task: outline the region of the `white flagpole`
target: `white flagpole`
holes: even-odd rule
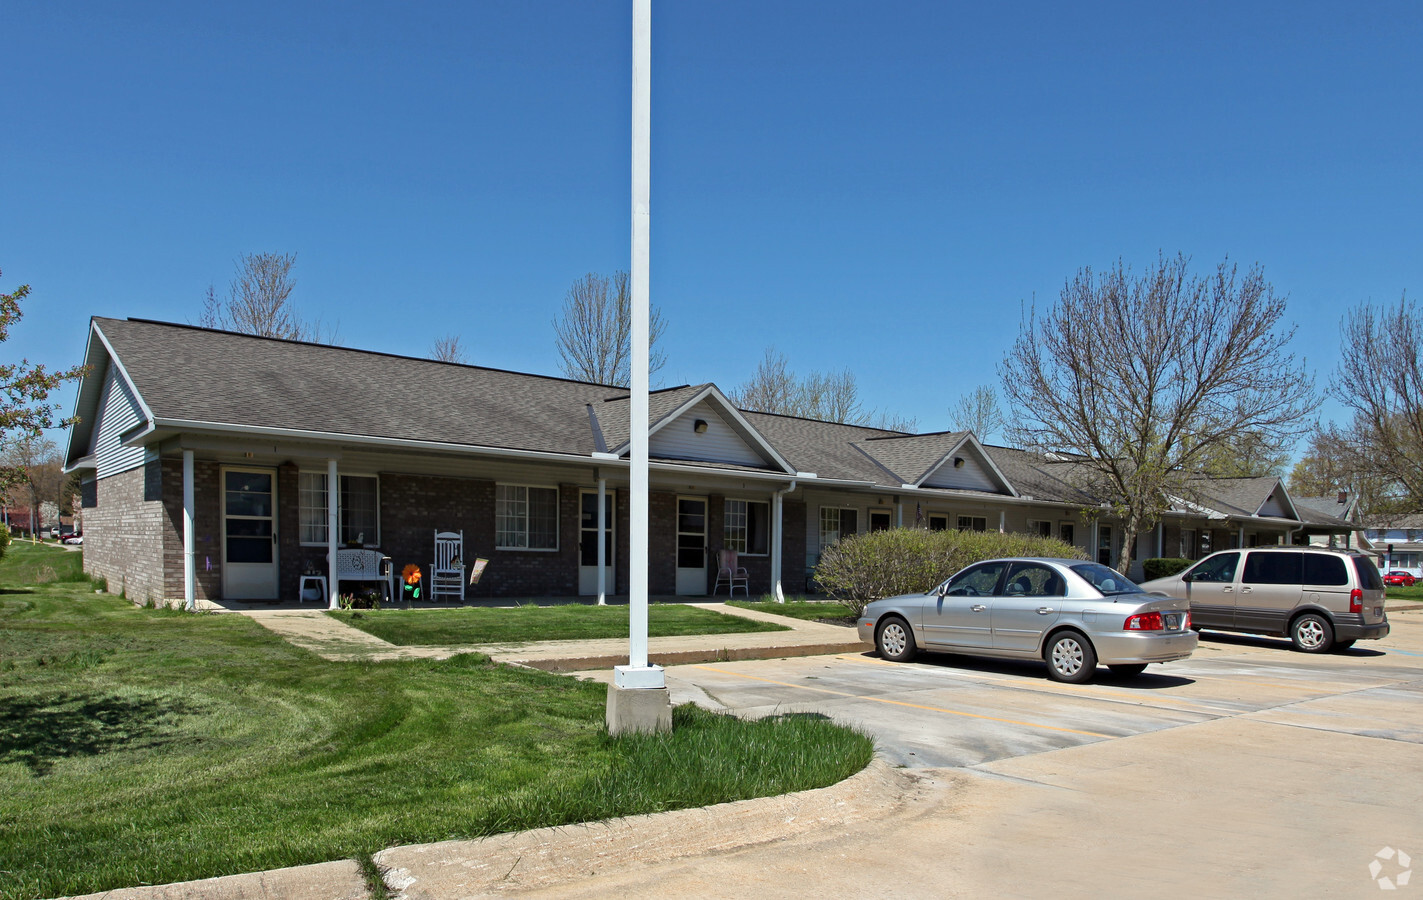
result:
[[[649,488],[648,459],[650,182],[650,130],[651,0],[633,0],[632,159],[631,338],[630,470],[630,600],[630,641],[629,666],[614,668],[614,687],[625,689],[666,689],[662,668],[648,664],[648,598]]]

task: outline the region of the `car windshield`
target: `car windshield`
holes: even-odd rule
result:
[[[1097,563],[1082,563],[1071,566],[1072,570],[1105,596],[1128,593],[1137,593],[1141,590],[1136,584],[1114,570]]]

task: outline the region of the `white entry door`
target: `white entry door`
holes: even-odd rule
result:
[[[231,600],[279,600],[275,519],[276,474],[273,469],[222,469],[223,491],[223,598]]]
[[[707,499],[698,497],[677,497],[676,594],[694,596],[707,594],[707,546],[706,537]]]
[[[597,514],[598,504],[598,491],[585,491],[581,493],[579,591],[580,595],[597,595],[598,588],[597,544],[599,531]],[[608,594],[615,594],[614,565],[614,492],[608,491],[605,495],[603,534],[605,550],[605,589]]]

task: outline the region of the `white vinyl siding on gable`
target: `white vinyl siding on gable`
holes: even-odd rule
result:
[[[1278,488],[1270,496],[1260,509],[1256,515],[1274,517],[1291,517],[1285,509],[1280,497]]]
[[[747,444],[740,434],[726,421],[717,407],[704,400],[674,420],[667,423],[649,438],[649,453],[652,457],[729,463],[754,466],[766,466],[767,461],[758,450]],[[706,422],[708,427],[704,433],[698,434],[694,426],[698,420]]]
[[[140,446],[124,447],[118,442],[121,435],[145,421],[140,408],[115,367],[111,366],[108,373],[98,406],[99,412],[95,425],[92,452],[95,458],[97,478],[102,478],[141,466],[144,462],[144,448]]]
[[[964,450],[954,455],[963,460],[963,466],[955,467],[953,457],[945,460],[923,483],[924,487],[973,490],[995,493],[1005,493],[989,470],[972,451]]]

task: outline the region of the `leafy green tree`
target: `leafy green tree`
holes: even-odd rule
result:
[[[59,418],[59,404],[49,402],[50,396],[66,382],[80,378],[85,372],[83,365],[60,371],[49,371],[42,365],[33,365],[25,358],[17,363],[0,363],[0,452],[8,458],[11,450],[24,441],[41,440],[44,430],[57,427],[66,427],[76,420]],[[11,327],[22,318],[21,302],[30,294],[30,285],[21,285],[10,293],[0,292],[0,343],[8,339]],[[28,483],[28,473],[23,465],[0,464],[0,490]]]

